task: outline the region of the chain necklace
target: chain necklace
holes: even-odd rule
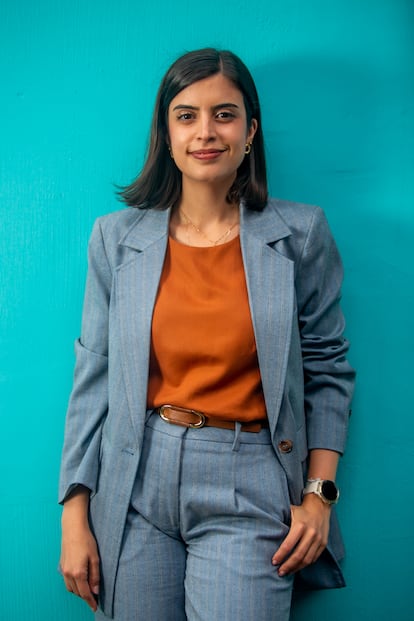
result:
[[[186,222],[187,226],[190,225],[197,233],[203,237],[213,246],[217,245],[228,237],[233,229],[237,226],[238,220],[231,225],[220,237],[215,240],[211,240],[200,228],[196,226],[186,213],[180,207],[180,212],[183,216]]]

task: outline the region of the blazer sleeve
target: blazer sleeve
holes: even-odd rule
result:
[[[59,483],[59,502],[62,503],[75,486],[80,484],[90,489],[93,494],[97,487],[101,433],[108,407],[108,317],[112,275],[105,248],[99,219],[93,227],[88,250],[88,269],[83,310],[81,336],[75,343],[76,360],[73,387],[70,398],[66,418],[65,431]]]
[[[296,272],[296,290],[304,374],[305,410],[307,425],[308,449],[322,448],[344,453],[355,375],[345,356],[350,345],[343,335],[345,323],[340,306],[341,289],[343,277],[342,263],[323,211],[315,207]]]

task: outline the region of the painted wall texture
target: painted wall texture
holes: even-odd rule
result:
[[[56,569],[59,553],[60,508],[56,504],[58,469],[66,405],[72,377],[74,339],[78,336],[86,263],[86,246],[92,223],[97,216],[121,207],[114,197],[114,185],[130,182],[142,163],[156,88],[166,67],[182,52],[207,45],[231,49],[243,57],[255,76],[262,100],[272,195],[321,205],[325,209],[342,253],[346,271],[343,300],[352,347],[350,358],[359,373],[349,445],[338,476],[343,495],[338,509],[349,552],[344,566],[348,584],[345,590],[313,594],[296,604],[294,621],[412,620],[413,499],[414,427],[413,393],[414,221],[414,3],[410,0],[238,0],[195,2],[112,0],[1,0],[0,11],[0,619],[7,621],[82,621],[92,617],[84,604],[66,592]]]

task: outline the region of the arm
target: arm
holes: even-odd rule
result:
[[[59,500],[62,504],[76,485],[82,485],[95,493],[97,486],[99,456],[102,427],[106,417],[108,405],[108,313],[112,278],[112,274],[106,254],[98,220],[93,229],[89,245],[89,254],[88,271],[83,308],[81,336],[75,343],[76,360],[73,387],[66,417],[65,434],[61,465],[59,491]]]
[[[287,536],[273,557],[272,563],[279,566],[278,574],[282,576],[293,573],[316,561],[325,548],[328,540],[331,506],[325,503],[312,492],[304,497],[301,505],[297,506],[291,505],[291,527]],[[317,478],[335,480],[339,454],[333,451],[320,449],[310,450],[308,478]]]
[[[82,486],[78,486],[74,491],[65,501],[62,516],[62,538],[60,566],[67,590],[81,597],[90,607],[95,612],[97,608],[96,597],[99,592],[99,557],[96,542],[89,527],[88,514],[90,490]]]
[[[65,437],[61,465],[59,501],[64,505],[62,515],[62,545],[60,567],[67,589],[79,596],[95,611],[97,607],[96,600],[99,590],[99,559],[97,545],[89,525],[89,496],[96,491],[97,485],[102,428],[105,420],[108,406],[108,355],[108,312],[112,275],[106,255],[100,226],[98,221],[94,226],[89,245],[89,263],[83,311],[81,338],[75,343],[76,359],[74,382],[66,418]]]
[[[341,259],[322,211],[316,207],[300,257],[297,263],[296,288],[304,378],[304,394],[309,456],[307,477],[335,480],[339,457],[344,449],[355,373],[346,360],[348,343],[343,336],[345,322],[339,305],[343,275]],[[291,530],[271,560],[279,568],[279,574],[284,575],[295,572],[316,561],[327,545],[331,507],[323,502],[319,497],[312,493],[304,496],[301,506],[291,506]]]

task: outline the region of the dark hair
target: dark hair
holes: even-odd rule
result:
[[[156,99],[146,160],[141,172],[135,181],[120,191],[119,196],[127,205],[142,208],[151,208],[164,209],[178,204],[182,188],[181,173],[171,157],[168,148],[168,111],[170,103],[177,94],[195,82],[219,73],[233,82],[243,95],[248,127],[253,118],[257,120],[258,126],[251,148],[250,154],[244,158],[237,172],[236,178],[228,193],[227,200],[231,202],[243,199],[248,209],[263,210],[267,200],[267,186],[266,169],[260,107],[257,91],[251,74],[242,61],[230,51],[221,51],[211,48],[206,48],[187,53],[176,60],[169,69],[162,80]]]

